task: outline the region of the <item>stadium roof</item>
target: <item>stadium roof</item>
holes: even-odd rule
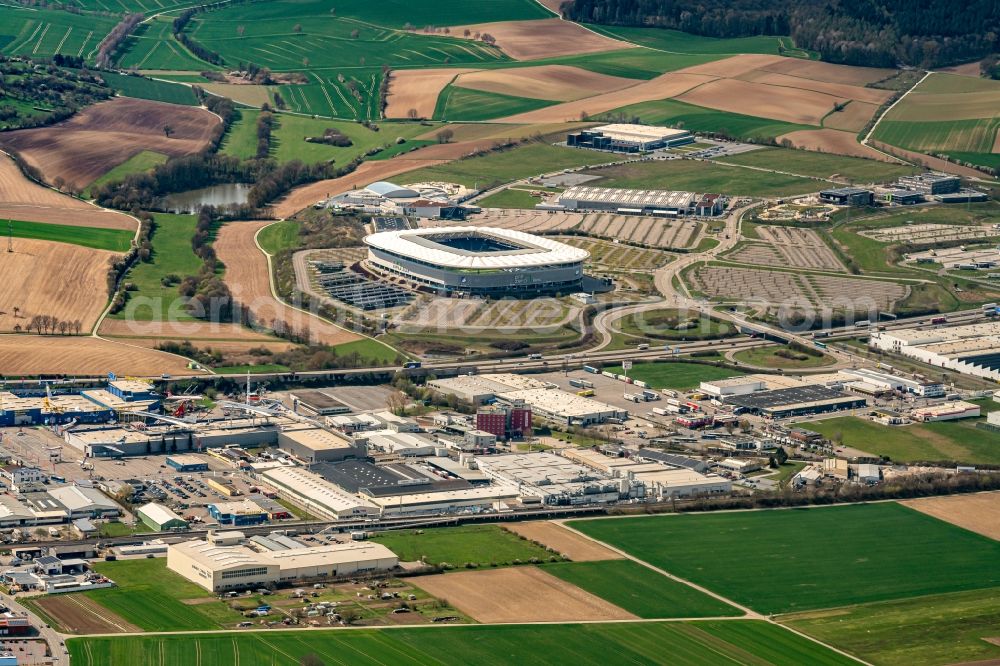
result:
[[[425,229],[389,231],[369,235],[364,239],[366,244],[372,247],[405,256],[437,266],[460,269],[484,269],[527,268],[545,265],[582,262],[589,256],[588,252],[551,239],[512,230],[489,227],[456,226]],[[515,249],[481,252],[471,252],[449,247],[433,241],[430,237],[463,234],[489,236],[519,246]]]

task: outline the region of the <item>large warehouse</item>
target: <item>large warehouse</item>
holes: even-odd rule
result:
[[[728,200],[720,194],[699,194],[683,191],[630,189],[631,188],[608,188],[580,185],[568,188],[558,196],[558,206],[566,210],[577,211],[607,211],[625,214],[675,217],[685,215],[716,216],[724,212]]]
[[[873,332],[869,339],[869,346],[878,349],[903,355],[934,366],[951,369],[961,373],[996,381],[1000,381],[1000,322],[989,322],[968,325],[927,329],[920,327]]]
[[[486,227],[444,227],[433,229],[404,230],[382,232],[366,236],[365,242],[369,249],[368,266],[374,270],[403,277],[416,284],[446,295],[529,296],[580,291],[583,278],[583,263],[589,256],[588,252],[551,239],[511,230]]]
[[[628,123],[615,123],[567,134],[567,146],[631,153],[679,146],[694,142],[694,136],[687,130]]]
[[[369,541],[296,548],[266,552],[257,552],[243,545],[219,545],[198,539],[170,545],[167,551],[167,568],[212,592],[236,589],[245,589],[314,578],[322,578],[394,569],[399,563],[395,554],[383,545]]]

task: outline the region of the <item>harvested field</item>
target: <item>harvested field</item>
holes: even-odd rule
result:
[[[823,121],[824,127],[837,130],[852,131],[861,131],[877,111],[878,105],[852,101],[843,110],[829,115]]]
[[[487,623],[541,622],[570,622],[575,621],[635,619],[634,615],[577,587],[548,574],[535,567],[522,566],[510,568],[479,571],[467,571],[420,577],[414,580],[418,586],[437,598],[447,599],[449,603],[477,621]]]
[[[980,60],[968,63],[939,69],[935,70],[935,71],[970,77],[979,79],[981,77]]]
[[[0,145],[17,151],[27,163],[39,169],[48,183],[60,178],[70,187],[82,188],[144,149],[172,156],[193,154],[205,148],[213,130],[220,122],[218,117],[204,109],[122,97],[87,107],[67,120],[48,127],[19,130],[0,134]],[[166,137],[163,129],[168,124],[172,129],[171,137]]]
[[[885,102],[891,95],[891,91],[848,84],[816,80],[772,72],[765,68],[751,71],[742,76],[734,77],[750,82],[821,92],[830,95],[847,98],[866,103],[879,105]]]
[[[789,60],[780,56],[764,54],[748,54],[734,56],[686,68],[681,72],[706,75],[715,78],[735,78],[743,76],[752,71]]]
[[[198,321],[135,321],[108,318],[103,321],[99,330],[100,335],[118,340],[130,344],[153,349],[165,342],[188,341],[197,348],[202,349],[210,348],[227,354],[244,354],[255,348],[264,348],[276,353],[290,350],[297,345],[236,324]]]
[[[556,135],[597,125],[599,123],[568,123],[558,122],[523,125],[492,123],[453,123],[448,126],[454,133],[453,141],[462,142],[476,140],[489,139],[526,138],[537,135]],[[434,140],[441,128],[438,128],[416,137],[417,139]]]
[[[105,376],[109,370],[124,375],[145,376],[159,376],[164,373],[179,375],[198,373],[187,368],[187,359],[162,352],[91,337],[0,335],[0,372],[7,375],[34,375],[43,374],[66,375]]]
[[[342,177],[315,182],[294,189],[282,199],[271,206],[273,215],[281,219],[287,218],[323,199],[408,171],[439,164],[444,160],[423,160],[415,159],[407,160],[391,159],[393,160],[369,161],[363,162],[354,172]]]
[[[534,60],[544,58],[602,52],[636,47],[632,44],[602,36],[577,24],[556,18],[537,20],[496,22],[455,27],[450,30],[452,35],[462,35],[467,28],[472,34],[487,33],[496,38],[496,46],[515,60]]]
[[[274,322],[279,322],[296,331],[308,330],[310,339],[326,345],[335,345],[362,339],[359,335],[324,321],[312,315],[292,308],[280,302],[272,296],[270,270],[266,255],[256,246],[255,235],[260,228],[269,225],[269,221],[237,222],[225,224],[219,231],[214,246],[219,258],[226,266],[225,281],[232,292],[234,300],[250,309],[257,321],[269,326]]]
[[[461,74],[455,81],[456,86],[482,91],[522,97],[566,102],[606,93],[635,85],[635,80],[592,72],[576,67],[561,65],[547,65],[545,66],[505,69],[483,70]]]
[[[824,116],[831,111],[835,103],[847,102],[849,98],[834,96],[814,91],[751,83],[736,79],[722,79],[702,85],[679,96],[678,100],[708,108],[808,125],[820,125]]]
[[[226,97],[249,106],[259,107],[271,101],[268,90],[266,86],[250,84],[210,83],[199,83],[198,85],[207,91],[220,96]]]
[[[557,523],[542,520],[506,524],[505,528],[519,535],[554,549],[574,562],[611,560],[616,559],[625,559],[621,555],[603,545],[582,536],[563,527]]]
[[[834,64],[817,61],[794,58],[780,58],[775,61],[762,67],[769,71],[809,79],[849,85],[860,86],[882,80],[896,73],[893,69],[861,67]]]
[[[83,333],[89,331],[108,302],[106,277],[111,260],[120,255],[104,250],[98,250],[65,243],[19,238],[13,242],[14,252],[4,255],[0,284],[0,302],[3,308],[0,312],[0,331],[11,332],[15,326],[26,328],[31,318],[37,315],[52,315],[63,321],[81,320]],[[15,319],[13,311],[15,305],[20,311]]]
[[[990,118],[996,116],[1000,107],[1000,84],[997,89],[966,92],[910,94],[886,115],[886,120],[930,121]]]
[[[777,138],[779,142],[787,138],[795,148],[873,159],[891,162],[895,161],[883,154],[858,142],[856,133],[831,129],[818,129],[814,130],[801,130],[785,134]]]
[[[884,310],[891,310],[892,305],[908,295],[909,289],[902,285],[889,282],[787,272],[725,266],[702,266],[687,275],[692,288],[713,298],[730,301],[757,303],[768,308],[812,306],[840,310],[858,310],[867,309],[872,305]]]
[[[669,72],[651,80],[639,82],[632,86],[608,93],[527,112],[499,119],[500,122],[521,123],[553,123],[579,120],[583,114],[594,115],[629,105],[652,100],[658,100],[677,96],[716,79],[716,77],[697,73],[689,73],[685,71]]]
[[[1000,492],[990,492],[965,495],[957,495],[909,500],[900,502],[913,509],[947,522],[1000,541]]]
[[[936,157],[886,144],[872,139],[869,143],[874,147],[912,162],[921,164],[932,170],[958,175],[969,178],[982,179],[983,173],[974,169],[956,164]]]
[[[81,594],[46,595],[33,601],[34,605],[41,609],[59,625],[66,633],[85,634],[93,634],[139,632],[141,628],[128,622],[122,617],[98,604],[88,597]]]
[[[433,69],[405,69],[392,71],[390,79],[385,114],[385,118],[407,118],[409,110],[416,109],[418,117],[425,118],[433,117],[438,98],[442,90],[458,76],[475,70],[458,68]]]

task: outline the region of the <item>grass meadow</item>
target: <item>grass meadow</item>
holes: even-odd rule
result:
[[[776,148],[764,148],[722,158],[717,161],[724,163],[779,170],[791,173],[818,178],[829,178],[835,174],[856,182],[889,182],[901,176],[917,173],[919,169],[910,166],[852,157],[807,151]]]
[[[642,618],[653,619],[659,618],[739,616],[743,613],[736,608],[631,560],[624,559],[600,561],[560,563],[545,567],[546,572],[604,599]]]
[[[434,113],[434,119],[452,121],[481,121],[494,119],[543,108],[555,103],[550,101],[486,92],[449,85],[440,93]]]
[[[763,613],[786,613],[1000,586],[1000,543],[891,502],[836,507],[574,521],[569,524],[585,534],[625,550],[647,562]]]
[[[90,188],[123,179],[127,175],[146,172],[151,170],[156,166],[167,161],[167,156],[153,151],[144,150],[134,155],[124,162],[105,173],[87,187]]]
[[[170,635],[118,638],[79,638],[66,641],[74,665],[101,666],[108,664],[140,664],[158,666],[192,663],[192,654],[201,666],[297,666],[305,655],[314,654],[326,665],[439,664],[495,666],[514,663],[581,666],[615,663],[646,664],[663,663],[666,654],[675,666],[712,666],[748,663],[778,666],[837,666],[856,662],[778,626],[760,621],[704,621],[696,622],[474,626],[450,626],[381,630],[277,631],[189,635]]]
[[[648,48],[673,53],[726,55],[749,54],[780,54],[782,38],[774,36],[758,36],[738,38],[717,38],[701,36],[672,29],[592,25],[585,26],[594,31],[612,38],[634,43]]]
[[[129,230],[85,227],[66,225],[19,221],[10,221],[10,226],[5,224],[6,220],[0,220],[0,233],[6,234],[9,230],[13,236],[17,237],[74,244],[85,247],[123,253],[129,250],[134,234]]]
[[[546,561],[553,555],[545,549],[497,525],[468,525],[468,526],[392,531],[378,534],[375,539],[398,555],[401,561],[417,561],[422,559],[430,564],[448,563],[458,568],[469,562],[485,565],[492,563],[510,564],[517,560],[527,562],[533,558]]]
[[[788,196],[817,191],[830,184],[826,182],[790,175],[724,165],[708,161],[682,160],[657,160],[616,165],[590,170],[587,175],[599,176],[600,180],[588,184],[598,187],[683,190],[698,192],[721,192],[735,196]]]
[[[643,362],[633,363],[632,369],[628,371],[628,376],[648,383],[651,387],[659,389],[663,388],[684,390],[698,387],[701,381],[710,381],[743,375],[740,371],[711,365],[696,363],[674,362],[665,363]],[[619,370],[610,368],[614,373]]]

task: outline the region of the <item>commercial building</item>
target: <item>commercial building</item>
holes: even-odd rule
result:
[[[675,217],[685,215],[704,215],[713,216],[721,214],[725,209],[727,202],[726,198],[718,194],[699,194],[682,191],[628,189],[585,186],[573,186],[568,188],[558,196],[558,207],[566,210],[577,211],[605,211],[626,214]]]
[[[169,545],[167,552],[167,567],[198,585],[213,593],[229,590],[250,589],[270,585],[288,584],[293,582],[393,570],[398,566],[398,557],[386,547],[374,541],[351,542],[273,551],[258,552],[244,545],[218,545],[200,539]]]
[[[874,198],[874,192],[868,189],[849,187],[837,188],[821,190],[819,194],[819,199],[824,202],[831,203],[838,205],[865,206],[873,204]]]
[[[160,504],[154,503],[149,503],[140,507],[136,511],[137,517],[154,531],[162,531],[188,528],[188,522],[168,508]]]
[[[770,418],[784,418],[826,413],[836,411],[861,408],[867,406],[867,400],[863,396],[850,395],[838,390],[818,385],[806,385],[790,388],[762,391],[747,395],[738,395],[727,398],[726,403],[735,406],[737,413],[742,411]]]
[[[957,192],[961,189],[961,177],[943,173],[930,172],[908,176],[898,178],[899,185],[904,188],[930,195],[946,194]]]
[[[537,380],[525,375],[516,375],[508,373],[497,373],[499,374],[463,375],[452,378],[434,379],[427,382],[430,387],[444,394],[453,395],[462,401],[474,405],[481,405],[493,401],[497,396],[517,390],[552,387],[548,383]]]
[[[641,494],[641,485],[624,478],[613,479],[568,459],[548,453],[528,453],[481,457],[476,459],[477,466],[485,475],[502,483],[519,487],[522,495],[536,496],[543,504],[556,505],[570,505],[614,502],[632,496],[634,490]]]
[[[201,457],[194,455],[182,455],[168,456],[165,461],[168,466],[179,472],[195,472],[208,470],[208,463]]]
[[[937,327],[930,329],[913,328],[873,331],[869,337],[870,347],[916,359],[933,366],[949,369],[965,374],[1000,382],[1000,321],[951,327]]]
[[[340,210],[351,210],[385,217],[404,216],[458,220],[464,219],[468,213],[478,211],[476,207],[461,206],[459,202],[475,193],[460,187],[449,187],[447,192],[438,184],[417,184],[410,186],[403,186],[380,180],[361,189],[354,190],[332,197],[320,205]]]
[[[382,430],[365,433],[363,436],[370,454],[374,456],[379,453],[394,454],[401,457],[414,457],[434,455],[438,447],[437,443],[432,439],[416,433],[406,432],[398,432],[391,430]]]
[[[293,412],[299,413],[300,409],[317,416],[324,416],[350,413],[351,408],[335,398],[320,390],[304,390],[295,392],[288,395],[292,401]]]
[[[845,378],[847,388],[851,388],[859,382],[890,392],[897,391],[928,398],[943,397],[946,393],[944,385],[936,382],[920,381],[866,368],[855,368],[857,369],[842,370],[838,373]]]
[[[989,195],[980,191],[968,189],[963,189],[957,192],[935,195],[933,198],[941,203],[948,204],[972,203],[984,202],[989,200]]]
[[[55,487],[48,490],[47,494],[59,502],[68,511],[68,519],[114,517],[122,514],[121,507],[95,487],[83,485],[90,482],[81,481],[76,484]]]
[[[509,392],[498,395],[497,399],[501,404],[514,405],[523,404],[530,405],[533,413],[550,422],[565,425],[578,425],[583,426],[605,422],[609,419],[628,419],[628,411],[610,404],[557,389],[536,388]]]
[[[511,404],[509,405],[497,405],[481,408],[476,412],[475,425],[477,430],[490,433],[500,440],[519,440],[532,433],[532,412],[530,408],[522,404]]]
[[[560,293],[566,294],[580,291],[583,279],[583,263],[589,256],[588,252],[546,237],[541,237],[518,231],[487,227],[443,227],[439,228],[380,232],[366,237],[364,241],[368,248],[367,265],[375,271],[402,277],[417,286],[445,295],[526,296]]]
[[[751,376],[740,376],[711,381],[700,381],[699,391],[712,397],[722,399],[731,396],[746,395],[757,391],[761,391],[767,388],[764,380]]]
[[[47,477],[39,468],[30,466],[10,465],[0,466],[0,476],[6,484],[16,491],[29,485],[42,483]]]
[[[653,499],[723,494],[731,492],[731,481],[715,474],[704,474],[688,465],[681,466],[669,465],[647,458],[643,462],[641,454],[632,459],[604,455],[595,449],[569,449],[564,452],[565,457],[614,478],[624,478],[636,483],[641,483],[643,489],[642,496]],[[685,460],[703,465],[702,461]],[[674,458],[685,458],[679,455]]]
[[[365,448],[343,433],[317,428],[298,428],[286,429],[278,433],[277,440],[280,449],[307,463],[342,460],[352,458],[365,457]]]
[[[312,514],[332,520],[377,517],[380,509],[371,502],[353,495],[342,488],[306,470],[299,468],[282,467],[261,472],[260,477],[293,502]]]
[[[684,145],[694,142],[694,138],[688,130],[676,129],[637,124],[615,123],[567,134],[567,146],[628,153],[634,153]]]
[[[925,197],[922,192],[904,189],[891,189],[886,190],[881,193],[885,201],[901,205],[912,205],[923,202]]]
[[[495,483],[452,490],[372,497],[371,501],[378,506],[384,517],[479,513],[489,511],[500,512],[508,510],[507,503],[523,499],[524,491],[514,484],[501,481]]]
[[[979,417],[981,413],[979,405],[963,401],[953,401],[935,405],[931,405],[917,408],[912,411],[912,416],[914,420],[925,422],[945,421]]]
[[[221,502],[209,504],[207,508],[210,516],[218,521],[220,525],[235,526],[257,525],[267,522],[270,514],[249,497],[235,502]]]

